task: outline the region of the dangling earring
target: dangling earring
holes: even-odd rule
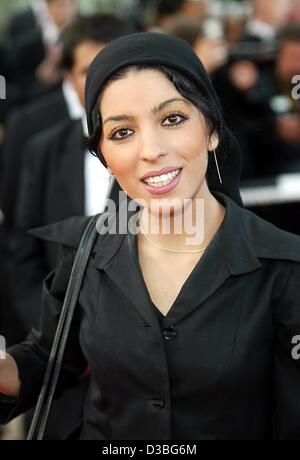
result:
[[[220,183],[221,184],[223,184],[221,176],[219,167],[217,157],[215,149],[213,152],[214,153],[214,157],[217,171]]]

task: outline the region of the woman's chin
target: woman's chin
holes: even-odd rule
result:
[[[183,200],[177,199],[169,199],[171,200],[166,199],[155,200],[151,200],[150,205],[149,203],[148,209],[153,216],[161,219],[173,217],[182,215],[184,213],[185,205]]]

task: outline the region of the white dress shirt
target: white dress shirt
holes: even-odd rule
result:
[[[31,0],[30,4],[35,17],[38,24],[41,30],[43,41],[46,47],[50,47],[58,43],[59,37],[59,28],[55,23],[49,12],[46,0]]]
[[[107,170],[97,157],[93,156],[88,149],[86,149],[84,159],[84,198],[84,213],[88,216],[103,212],[105,201],[110,183],[110,175]],[[83,132],[84,136],[88,137],[87,117],[84,109],[81,104],[78,96],[72,85],[68,80],[64,80],[62,87],[63,94],[68,108],[69,115],[72,120],[82,120]]]
[[[85,111],[81,104],[80,100],[77,93],[74,88],[70,81],[66,79],[64,79],[62,85],[62,90],[64,98],[66,103],[70,118],[73,120],[80,120],[85,115]]]
[[[87,149],[85,153],[84,166],[85,199],[85,215],[90,216],[104,211],[104,206],[110,183],[111,177],[108,171],[98,158],[92,155]],[[84,135],[88,138],[88,132],[86,114],[82,119]]]

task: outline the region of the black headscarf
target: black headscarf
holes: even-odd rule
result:
[[[98,122],[98,100],[103,87],[110,77],[119,70],[132,65],[147,64],[167,66],[176,70],[194,82],[202,95],[212,106],[217,108],[221,111],[220,101],[213,87],[210,79],[203,65],[191,47],[182,39],[161,33],[151,32],[147,32],[128,35],[115,40],[106,46],[96,57],[90,66],[87,77],[86,88],[86,105],[88,126],[90,137],[95,131],[95,127]],[[237,143],[233,142],[227,155],[227,160],[220,166],[223,184],[220,184],[216,168],[208,169],[207,176],[208,185],[210,189],[222,192],[240,204],[242,204],[239,188],[242,165],[241,155]],[[100,160],[105,163],[100,152]]]

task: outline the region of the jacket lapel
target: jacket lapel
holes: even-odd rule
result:
[[[150,326],[154,328],[158,335],[161,336],[161,331],[157,315],[151,304],[151,300],[140,271],[139,266],[135,262],[136,260],[133,253],[136,239],[133,235],[126,235],[116,257],[112,261],[105,269],[106,273],[117,286],[136,309],[143,317]]]
[[[167,318],[170,323],[175,323],[180,321],[212,296],[226,281],[230,276],[251,272],[261,267],[261,263],[256,254],[253,247],[248,242],[242,223],[241,214],[244,211],[230,199],[218,191],[213,193],[219,201],[225,205],[226,209],[225,217],[222,224],[214,236],[202,257],[186,281],[179,294],[176,301],[176,308],[172,309],[168,312]]]
[[[104,270],[107,275],[114,283],[142,316],[150,326],[152,326],[161,337],[161,332],[159,322],[157,316],[150,303],[150,299],[149,294],[143,282],[141,282],[142,278],[141,272],[134,253],[136,250],[136,235],[130,233],[122,234],[118,232],[114,235],[108,233],[97,240],[93,251],[95,252],[91,265],[99,269]],[[135,211],[128,211],[127,222],[131,221],[134,226],[139,214]],[[116,224],[116,216],[110,215],[110,223],[106,226],[113,229]]]

